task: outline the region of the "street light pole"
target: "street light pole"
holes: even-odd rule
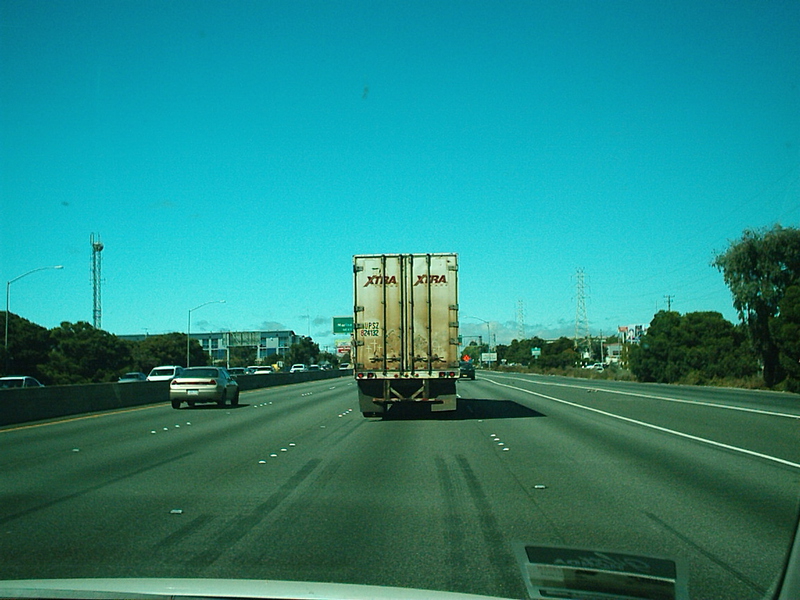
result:
[[[59,265],[55,266],[46,266],[33,269],[6,282],[6,298],[5,321],[4,349],[5,351],[5,369],[7,372],[8,364],[8,343],[9,321],[10,299],[10,285],[14,282],[35,272],[51,269],[63,269],[63,265]]]
[[[188,313],[187,334],[186,357],[186,367],[188,368],[190,365],[190,339],[191,317],[191,313],[196,310],[210,304],[217,303],[225,303],[225,300],[219,300],[217,301],[209,301],[189,310]]]

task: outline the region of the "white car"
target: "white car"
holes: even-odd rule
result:
[[[164,366],[160,366],[153,368],[147,377],[147,381],[168,381],[180,375],[184,368],[176,365],[166,365]]]
[[[239,396],[238,382],[223,367],[206,367],[194,367],[183,369],[181,374],[171,380],[169,395],[173,409],[179,409],[184,400],[191,407],[198,403],[214,402],[223,407],[228,400],[231,406],[238,406]]]
[[[275,370],[273,366],[269,365],[261,365],[263,366],[259,366],[255,367],[254,375],[255,374],[270,374],[275,372]]]
[[[305,364],[293,364],[290,369],[290,373],[305,372],[309,371]]]
[[[45,387],[39,381],[32,377],[26,376],[8,376],[4,377],[0,377],[0,389],[18,388]]]

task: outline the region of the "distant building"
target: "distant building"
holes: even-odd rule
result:
[[[191,338],[198,340],[203,348],[214,360],[226,359],[228,349],[234,347],[248,347],[256,349],[256,363],[266,358],[274,355],[285,356],[288,352],[290,346],[298,341],[298,337],[292,330],[275,330],[271,331],[255,331],[204,333],[191,333]]]
[[[288,352],[290,346],[298,341],[299,337],[292,330],[272,330],[268,331],[238,331],[190,333],[190,337],[199,341],[204,351],[210,355],[213,360],[226,360],[229,348],[238,347],[248,347],[256,349],[256,362],[260,363],[263,359],[274,355],[285,356]],[[146,338],[146,334],[122,335],[118,337],[132,341],[140,341]]]
[[[621,343],[610,343],[605,345],[606,356],[605,357],[605,362],[609,364],[614,363],[619,363],[621,359],[623,347]]]

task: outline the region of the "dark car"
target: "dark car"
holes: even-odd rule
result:
[[[119,382],[126,382],[147,381],[147,375],[141,372],[128,372],[119,378]]]
[[[475,367],[473,362],[469,361],[460,361],[460,378],[467,378],[475,380]]]

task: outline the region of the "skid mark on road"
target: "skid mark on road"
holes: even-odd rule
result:
[[[673,535],[718,566],[723,569],[735,578],[758,593],[759,597],[763,597],[767,593],[767,589],[761,586],[736,569],[734,568],[711,552],[695,542],[690,538],[671,526],[654,514],[646,511],[643,514],[656,523],[660,527],[664,529]]]
[[[187,560],[185,564],[201,567],[209,566],[230,549],[230,547],[250,533],[296,489],[321,463],[321,459],[312,459],[285,482],[265,501],[259,505],[250,513],[236,519],[226,526],[208,545],[206,550]]]
[[[441,489],[441,496],[445,503],[445,533],[448,549],[448,564],[453,565],[467,565],[467,559],[465,525],[461,513],[456,507],[460,497],[459,493],[444,459],[438,456],[435,460],[438,481]],[[448,572],[447,590],[460,591],[460,582],[464,580],[462,574],[455,568]]]
[[[466,481],[468,491],[478,511],[481,533],[486,543],[488,551],[488,560],[494,571],[495,584],[498,590],[502,590],[503,596],[516,597],[521,597],[523,590],[510,586],[507,574],[516,571],[517,565],[503,534],[487,496],[479,480],[466,457],[458,454],[456,461]]]
[[[135,470],[129,473],[117,476],[97,484],[72,493],[26,509],[7,516],[0,519],[0,525],[28,515],[38,511],[46,509],[66,501],[72,500],[93,492],[148,471],[184,458],[194,453],[187,452]]]
[[[157,543],[153,545],[152,551],[156,553],[162,554],[191,535],[195,534],[200,529],[213,520],[213,516],[206,514],[201,514],[180,528],[161,539]]]

